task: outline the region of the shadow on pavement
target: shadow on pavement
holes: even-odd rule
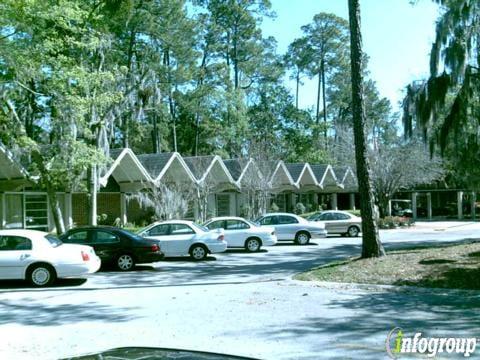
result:
[[[349,344],[348,352],[351,358],[362,358],[368,354],[370,358],[385,358],[385,345],[377,339],[385,339],[389,331],[396,327],[400,327],[406,336],[412,336],[417,332],[421,332],[424,337],[438,336],[449,337],[478,337],[480,326],[480,295],[451,294],[406,292],[385,292],[350,293],[347,299],[341,295],[339,300],[334,299],[321,305],[324,309],[325,316],[306,317],[279,329],[272,328],[264,331],[260,336],[266,336],[273,341],[280,341],[287,338],[304,338],[310,335],[319,339],[330,339],[311,343],[314,349],[308,349],[323,354],[332,351],[338,351],[340,347]],[[367,345],[370,340],[370,350]],[[376,356],[371,356],[376,351]]]
[[[244,254],[253,255],[257,254],[266,253],[268,252],[268,250],[263,248],[258,251],[254,252],[251,252],[244,249],[240,249],[227,249],[225,253],[222,254]]]
[[[41,289],[32,285],[27,281],[19,280],[0,280],[0,290],[7,289]],[[70,279],[57,279],[54,284],[53,284],[48,287],[44,288],[45,289],[59,288],[66,287],[79,286],[84,284],[88,279],[82,278]]]
[[[98,321],[110,323],[131,321],[134,317],[131,314],[134,307],[122,308],[104,305],[93,301],[81,304],[61,303],[63,304],[52,304],[48,305],[39,301],[32,297],[25,297],[21,299],[9,300],[0,300],[0,325],[16,323],[23,325],[55,326],[72,323],[75,324],[86,321]]]
[[[313,246],[317,246],[318,244],[310,241],[308,245],[299,245],[293,242],[285,241],[280,241],[282,242],[278,242],[275,246],[280,247],[286,246],[299,247]],[[318,241],[317,239],[316,241]]]

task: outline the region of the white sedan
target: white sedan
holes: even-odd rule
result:
[[[274,227],[261,227],[252,222],[239,217],[218,217],[210,219],[203,225],[211,230],[218,229],[224,229],[225,239],[227,242],[229,248],[244,248],[248,251],[253,252],[259,251],[262,246],[273,246],[278,242]]]
[[[95,272],[100,268],[101,262],[91,247],[83,245],[64,244],[54,236],[44,232],[32,230],[0,230],[0,279],[20,279],[30,281],[32,285],[39,287],[52,284],[56,278],[76,277]]]
[[[225,251],[227,247],[227,243],[224,239],[224,235],[222,231],[212,231],[191,221],[175,220],[169,221],[157,222],[150,225],[139,232],[139,235],[151,239],[159,240],[161,249],[165,257],[190,256],[195,260],[202,260],[206,258],[209,253],[220,253]]]
[[[297,215],[288,213],[270,213],[262,216],[255,221],[262,226],[274,227],[279,241],[291,241],[291,240],[300,245],[305,245],[309,243],[310,239],[315,239],[324,238],[327,236],[327,232],[323,223],[311,222]]]

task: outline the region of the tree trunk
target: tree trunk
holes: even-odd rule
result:
[[[158,130],[158,119],[157,114],[154,114],[152,117],[152,123],[153,127],[152,132],[152,147],[153,153],[160,153],[160,142]]]
[[[194,152],[194,156],[198,156],[199,141],[200,133],[200,116],[198,112],[198,110],[195,116],[195,135]]]
[[[123,148],[128,148],[129,146],[129,116],[125,116],[124,119],[123,129],[123,133],[122,144]]]
[[[239,78],[238,57],[238,30],[236,24],[234,27],[234,32],[232,41],[233,41],[233,59],[234,71],[234,85],[235,89],[238,89],[239,85]]]
[[[299,89],[300,77],[300,73],[301,72],[297,71],[296,78],[296,95],[295,99],[296,109],[298,109],[299,103]]]
[[[320,104],[321,86],[321,82],[322,76],[321,78],[321,74],[319,71],[318,78],[317,96],[316,109],[316,123],[318,126],[319,122],[320,114],[319,108]]]
[[[88,225],[95,226],[97,225],[97,195],[98,191],[97,186],[97,167],[94,163],[89,170],[87,175],[88,179],[89,193],[88,206],[89,204],[88,211]]]
[[[351,63],[353,119],[357,176],[359,188],[362,222],[362,258],[378,257],[385,255],[385,251],[379,239],[378,230],[375,219],[374,198],[370,176],[369,164],[365,136],[365,116],[363,94],[362,59],[362,40],[360,28],[360,9],[359,0],[348,0],[349,12],[350,35],[351,47]]]
[[[321,64],[321,70],[322,84],[323,104],[323,108],[324,128],[324,133],[325,149],[329,148],[328,147],[327,140],[327,115],[326,94],[325,73],[325,63],[324,59],[322,59]]]
[[[170,64],[169,49],[166,49],[164,53],[164,64],[167,68],[167,75],[169,88],[168,92],[168,96],[169,110],[172,121],[172,127],[173,145],[174,151],[177,152],[177,141],[176,122],[176,118],[175,107],[172,90],[172,84]]]
[[[57,235],[62,235],[65,231],[65,227],[63,219],[63,217],[60,205],[56,192],[51,186],[50,183],[47,187],[47,194],[49,201],[53,219],[56,227]]]
[[[128,72],[126,81],[127,83],[125,88],[127,89],[131,86],[132,78],[132,63],[134,51],[136,35],[136,32],[132,30],[130,33],[130,35],[127,56],[127,68]],[[123,132],[122,146],[125,148],[129,148],[129,130],[130,118],[128,114],[124,115]],[[133,115],[133,108],[132,113]]]

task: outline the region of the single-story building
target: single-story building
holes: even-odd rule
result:
[[[267,211],[272,208],[290,212],[294,211],[298,203],[302,203],[307,211],[314,211],[320,207],[330,209],[354,209],[359,207],[356,178],[353,170],[347,166],[332,166],[327,164],[287,163],[281,161],[256,161],[252,159],[222,159],[216,156],[182,157],[178,152],[136,155],[130,148],[110,150],[111,164],[101,171],[97,201],[97,213],[105,223],[137,224],[149,223],[153,214],[139,205],[130,195],[160,184],[174,185],[191,194],[189,210],[184,218],[201,219],[199,199],[195,194],[206,194],[206,207],[204,217],[231,215],[248,216],[251,197],[265,197]],[[35,179],[30,178],[23,165],[0,143],[0,228],[23,228],[53,231],[54,226],[47,194],[36,187]],[[429,218],[445,215],[439,208],[443,205],[453,207],[459,218],[475,213],[473,192],[464,190],[453,191],[420,190],[400,193],[399,197],[409,198],[412,202],[415,216]],[[88,193],[79,191],[58,193],[66,228],[87,224],[88,214]]]

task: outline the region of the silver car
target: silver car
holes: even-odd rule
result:
[[[300,245],[305,245],[309,243],[310,239],[324,238],[328,234],[323,223],[319,223],[311,222],[299,216],[288,213],[270,213],[262,216],[255,221],[262,226],[274,227],[277,235],[278,241],[293,241]]]
[[[324,223],[325,227],[329,234],[334,234],[347,235],[351,237],[357,237],[361,230],[361,218],[344,211],[325,211],[311,215],[307,220]]]

